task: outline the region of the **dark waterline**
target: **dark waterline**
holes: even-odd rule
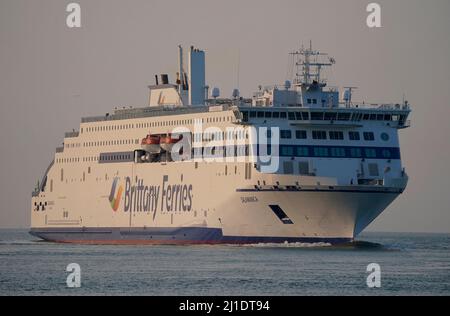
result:
[[[374,233],[365,233],[353,244],[334,246],[323,244],[273,244],[238,246],[106,246],[58,244],[42,242],[28,234],[26,230],[0,230],[0,295],[342,295],[450,295],[450,234]],[[81,288],[69,289],[66,285],[66,266],[73,261],[81,266]],[[366,266],[371,263],[378,263],[381,267],[381,288],[369,289],[366,284]]]

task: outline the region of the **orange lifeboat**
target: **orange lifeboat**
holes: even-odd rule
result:
[[[182,135],[180,135],[177,137],[172,136],[170,133],[168,134],[160,137],[160,145],[163,150],[167,152],[170,152],[172,149],[173,145],[180,141],[182,139]]]
[[[160,153],[161,150],[160,145],[160,136],[156,135],[153,135],[149,134],[144,138],[142,139],[141,144],[142,148],[146,151],[150,153]]]

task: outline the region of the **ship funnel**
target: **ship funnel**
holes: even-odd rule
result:
[[[179,86],[179,90],[181,93],[181,90],[185,90],[186,86],[184,82],[184,78],[183,59],[183,49],[181,45],[179,45],[178,48],[179,49],[178,54],[178,64],[179,70],[177,74],[177,83]]]
[[[189,77],[188,81],[189,85],[189,105],[205,105],[205,54],[203,50],[195,49],[192,45],[189,54]]]

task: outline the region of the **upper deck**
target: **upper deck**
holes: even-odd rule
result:
[[[200,59],[198,67],[192,66],[187,75],[183,67],[182,50],[179,46],[179,68],[176,84],[170,84],[167,75],[162,75],[162,84],[158,84],[158,79],[156,75],[156,85],[150,86],[149,106],[136,108],[126,107],[115,109],[112,114],[108,113],[102,116],[86,117],[82,119],[82,123],[88,123],[145,118],[150,117],[184,116],[192,118],[192,115],[233,110],[235,118],[232,123],[245,124],[258,124],[277,125],[282,120],[288,120],[291,125],[329,125],[345,127],[360,127],[374,121],[383,122],[388,126],[399,129],[409,127],[408,117],[411,110],[407,100],[400,104],[375,104],[351,101],[354,87],[347,87],[341,99],[338,88],[328,87],[326,80],[321,72],[323,68],[331,66],[335,63],[334,59],[312,49],[312,45],[291,54],[298,59],[295,63],[296,71],[292,86],[290,81],[286,81],[284,85],[276,85],[259,89],[250,99],[239,97],[239,92],[236,88],[232,98],[219,98],[219,89],[213,88],[212,98],[208,99],[208,87],[204,82],[204,52],[191,48],[189,55]],[[191,92],[192,86],[197,87],[195,97]]]
[[[270,123],[271,120],[286,119],[292,124],[311,125],[320,125],[359,126],[363,124],[367,121],[385,121],[389,126],[401,129],[410,126],[410,122],[407,118],[411,111],[409,104],[368,104],[360,103],[349,105],[342,103],[337,107],[312,108],[299,106],[279,107],[254,106],[246,100],[240,100],[236,101],[223,99],[212,103],[208,103],[205,106],[185,107],[172,106],[150,107],[117,109],[111,114],[108,113],[102,116],[86,117],[82,118],[82,123],[89,123],[122,120],[152,117],[161,117],[179,115],[184,115],[214,112],[219,112],[233,110],[235,114],[236,119],[235,123],[248,124],[261,122]]]

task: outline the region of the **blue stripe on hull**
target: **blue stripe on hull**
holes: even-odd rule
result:
[[[224,236],[221,229],[215,228],[186,227],[186,228],[125,228],[35,228],[30,230],[30,234],[48,241],[65,243],[96,244],[240,244],[300,242],[305,243],[320,243],[340,244],[352,241],[352,238],[332,238],[310,237],[273,237],[251,236]]]

